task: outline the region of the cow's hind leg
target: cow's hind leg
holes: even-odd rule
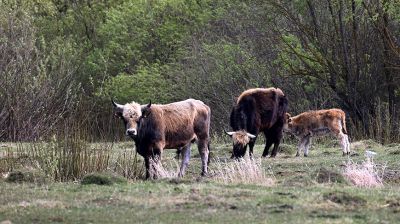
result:
[[[183,154],[183,158],[181,164],[180,171],[178,175],[178,177],[183,177],[185,173],[185,171],[189,163],[191,151],[191,143],[190,143],[182,148],[181,149],[181,153]]]
[[[272,139],[274,143],[274,145],[273,149],[271,153],[271,157],[275,157],[277,155],[279,146],[280,144],[280,142],[283,136],[282,130],[280,129],[276,131],[275,131],[273,136],[270,136],[274,139]]]
[[[307,136],[304,144],[304,156],[307,157],[309,152],[309,149],[311,145],[311,136]]]
[[[201,157],[202,165],[202,171],[201,175],[203,176],[207,174],[208,170],[208,158],[209,154],[208,145],[208,139],[199,139],[198,142],[198,147],[199,153]]]
[[[347,141],[348,143],[348,139],[347,135],[341,132],[338,135],[337,133],[337,138],[339,139],[341,147],[342,147],[342,155],[344,156],[349,154],[349,152],[347,152],[348,146]]]
[[[347,154],[350,155],[350,143],[348,135],[346,133],[346,140],[347,150]]]

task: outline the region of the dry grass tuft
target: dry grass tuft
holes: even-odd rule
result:
[[[168,166],[164,167],[161,163],[162,162],[158,159],[152,160],[154,159],[150,159],[150,176],[156,178],[176,178],[178,175],[180,166],[179,165],[176,161],[177,160],[170,161],[170,165],[169,163]]]
[[[369,157],[367,160],[360,164],[350,161],[346,165],[346,167],[343,174],[346,179],[356,186],[361,187],[368,187],[366,188],[375,187],[379,187],[383,186],[383,181],[382,176],[384,172],[385,166],[379,166],[372,161]]]
[[[217,160],[214,162],[215,166],[214,168],[215,176],[213,177],[216,181],[221,182],[226,184],[231,183],[254,184],[258,184],[266,186],[272,186],[275,182],[274,178],[269,177],[263,169],[261,163],[261,159],[252,159],[247,158],[245,159],[241,159],[232,161],[233,162],[224,162]]]

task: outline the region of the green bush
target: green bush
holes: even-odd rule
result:
[[[86,185],[90,184],[103,185],[123,184],[126,184],[127,182],[128,181],[124,178],[120,176],[114,175],[116,174],[102,173],[92,173],[87,175],[86,175],[82,178],[81,183],[81,184]]]

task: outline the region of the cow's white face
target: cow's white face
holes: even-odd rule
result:
[[[283,129],[284,132],[292,132],[293,126],[291,116],[289,113],[285,113],[285,115]]]
[[[138,125],[140,120],[142,116],[142,110],[140,105],[134,102],[123,105],[120,105],[113,102],[115,116],[123,120],[125,127],[125,134],[130,137],[133,138],[137,137],[138,131]]]

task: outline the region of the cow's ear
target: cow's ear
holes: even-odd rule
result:
[[[144,118],[148,117],[151,113],[151,100],[148,105],[142,108],[142,117]]]
[[[122,112],[116,111],[114,114],[114,116],[118,118],[122,118]]]

